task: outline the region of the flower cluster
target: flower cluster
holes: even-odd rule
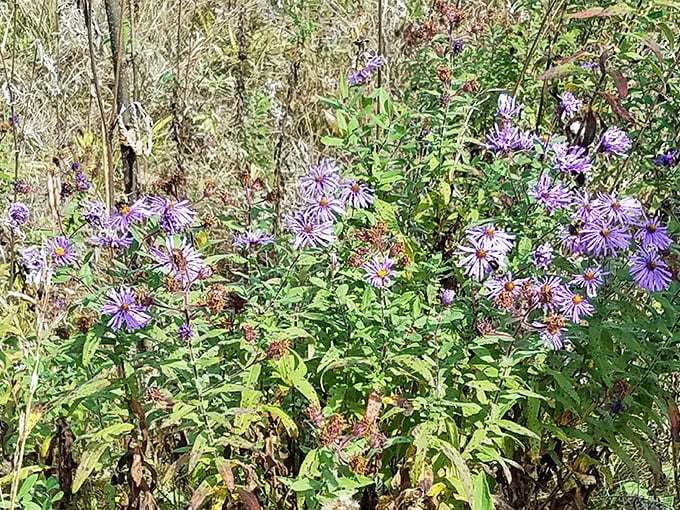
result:
[[[368,83],[372,74],[385,64],[384,58],[380,55],[376,54],[369,59],[365,67],[354,73],[348,76],[347,81],[349,86],[359,86]]]
[[[527,150],[532,149],[537,138],[533,133],[523,131],[518,127],[512,125],[513,119],[519,116],[524,106],[517,104],[514,97],[506,94],[501,94],[498,99],[496,116],[500,118],[500,126],[497,122],[493,128],[487,135],[487,141],[482,145],[490,150],[502,153],[508,153],[512,151]]]

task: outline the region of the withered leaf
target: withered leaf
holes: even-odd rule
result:
[[[663,55],[660,47],[657,42],[652,39],[646,39],[644,42],[645,45],[649,47],[656,57],[660,64],[663,63]]]
[[[239,496],[239,499],[243,506],[244,510],[261,510],[261,507],[256,497],[252,492],[245,489],[239,488],[237,492]]]
[[[619,4],[607,8],[599,7],[593,7],[574,13],[569,16],[570,19],[586,19],[596,17],[607,17],[623,15],[631,11],[631,8],[623,4]]]
[[[547,70],[536,77],[536,79],[540,80],[557,79],[566,77],[581,73],[584,71],[573,63],[568,63],[556,66],[555,66]]]
[[[667,400],[667,405],[670,423],[671,435],[672,439],[676,442],[680,442],[680,412],[678,409],[677,403],[672,399]]]
[[[231,465],[227,460],[221,458],[217,458],[216,463],[217,469],[220,475],[226,486],[230,491],[234,491],[235,487],[234,475],[232,470]]]
[[[628,122],[634,122],[635,120],[630,114],[620,103],[619,98],[611,94],[600,92],[600,96],[608,103],[619,118]]]
[[[193,493],[190,500],[189,505],[189,510],[197,510],[201,505],[207,496],[211,494],[215,490],[204,480],[199,486]]]
[[[612,74],[616,88],[621,99],[625,99],[628,94],[628,86],[627,81],[620,70],[615,70]]]

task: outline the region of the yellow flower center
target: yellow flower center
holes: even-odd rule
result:
[[[601,235],[606,238],[610,235],[610,230],[607,228],[605,228],[601,230]]]
[[[549,293],[551,291],[551,287],[549,284],[545,284],[541,287],[541,291],[545,293]]]
[[[584,275],[585,280],[590,281],[594,280],[595,276],[593,272],[591,271],[586,271]]]
[[[510,281],[509,281],[505,283],[504,288],[506,291],[510,292],[514,290],[515,286],[514,282]]]
[[[383,268],[382,268],[377,271],[377,276],[384,279],[387,275],[387,271]]]
[[[657,225],[653,224],[651,224],[647,226],[646,230],[650,233],[655,233],[657,230]]]
[[[315,182],[319,183],[322,182],[323,179],[321,175],[316,175],[314,178]]]
[[[355,193],[357,193],[360,191],[360,187],[358,183],[353,183],[351,187],[351,191]]]
[[[478,249],[477,251],[476,249],[476,256],[481,259],[481,258],[485,258],[487,255],[486,251],[482,249]]]
[[[310,225],[305,225],[303,229],[304,232],[307,233],[311,233],[312,231],[312,226]]]
[[[646,265],[648,269],[652,271],[656,269],[657,267],[657,263],[653,261],[648,261]]]
[[[122,216],[126,216],[130,213],[130,209],[129,206],[125,205],[121,207],[119,211]]]
[[[572,302],[576,305],[580,304],[582,301],[582,299],[580,295],[574,295],[572,299]]]
[[[589,203],[588,202],[585,206],[585,210],[587,211],[591,211],[592,209],[592,205]]]
[[[129,311],[129,305],[126,303],[122,303],[120,307],[121,311],[125,312]]]
[[[66,252],[66,250],[62,247],[58,246],[54,248],[54,254],[57,256],[63,256]]]
[[[328,201],[325,197],[320,199],[319,205],[322,207],[327,207],[328,205]]]
[[[488,236],[493,236],[495,232],[493,228],[491,227],[487,227],[485,231],[485,234]]]

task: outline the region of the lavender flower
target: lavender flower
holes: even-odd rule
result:
[[[371,285],[376,288],[382,288],[390,284],[392,278],[396,274],[391,269],[394,263],[392,259],[385,257],[381,258],[377,257],[373,257],[371,261],[363,265],[366,272],[364,276],[369,283]]]
[[[538,294],[538,303],[541,308],[546,311],[550,311],[555,310],[557,306],[561,303],[564,297],[566,290],[559,276],[547,276],[538,281],[536,287]]]
[[[466,276],[470,276],[480,281],[488,274],[494,271],[492,262],[498,264],[503,256],[502,252],[491,249],[484,249],[480,242],[471,242],[472,247],[459,245],[460,252],[457,253],[462,257],[457,263],[458,267],[462,268]]]
[[[514,279],[511,272],[508,272],[500,278],[492,278],[486,281],[484,285],[489,291],[487,295],[490,300],[493,301],[497,299],[503,292],[513,298],[518,296],[521,290],[522,286],[528,279]]]
[[[184,342],[188,342],[192,338],[194,334],[193,329],[188,323],[183,323],[179,328],[178,332],[180,339]]]
[[[451,42],[450,47],[451,54],[457,56],[463,53],[464,51],[464,43],[463,39],[456,39]]]
[[[624,131],[616,126],[612,126],[601,134],[597,149],[608,154],[612,153],[621,156],[632,147],[632,143]]]
[[[669,168],[675,166],[676,162],[675,160],[675,156],[677,152],[676,150],[669,150],[662,154],[661,154],[651,161],[658,166]]]
[[[585,148],[578,146],[570,146],[565,142],[552,144],[554,155],[552,160],[552,164],[554,168],[564,173],[584,173],[592,170],[592,164],[586,152]]]
[[[47,252],[50,256],[56,266],[60,267],[74,264],[77,260],[77,255],[70,240],[65,236],[59,236],[46,243]]]
[[[618,199],[615,194],[600,193],[593,204],[601,218],[611,223],[618,223],[622,225],[629,225],[636,222],[639,217],[643,214],[643,210],[638,200],[629,196]]]
[[[582,227],[571,225],[568,227],[563,228],[559,234],[560,244],[563,250],[568,254],[582,254],[586,251],[586,247],[583,241]]]
[[[562,333],[566,331],[564,318],[559,315],[551,314],[544,318],[543,322],[536,321],[531,325],[539,331],[539,337],[546,347],[551,347],[556,351],[563,348]]]
[[[474,244],[478,243],[482,249],[488,250],[497,251],[505,255],[509,253],[512,249],[515,236],[497,228],[494,224],[488,224],[474,227],[466,231],[466,238]]]
[[[42,251],[38,247],[34,246],[20,252],[19,262],[24,267],[27,272],[27,281],[36,285],[39,283],[41,273],[45,267],[45,259]]]
[[[322,159],[317,166],[312,166],[307,175],[300,178],[300,184],[304,198],[314,198],[321,195],[333,195],[339,185],[338,167],[333,161],[326,159]]]
[[[496,124],[493,130],[487,134],[487,143],[481,144],[488,149],[499,152],[506,153],[516,150],[529,150],[533,148],[536,138],[534,134],[529,132],[523,132],[517,127],[512,127],[509,125],[500,126]]]
[[[131,235],[129,231],[118,231],[110,228],[108,229],[103,229],[100,233],[100,235],[92,237],[91,240],[92,244],[96,246],[105,246],[115,250],[127,250],[132,244],[134,240],[133,236]]]
[[[106,207],[104,203],[100,202],[95,202],[87,200],[83,200],[80,207],[84,207],[84,210],[81,210],[81,216],[85,222],[95,225],[101,225],[105,214]]]
[[[335,215],[342,216],[346,215],[342,200],[330,196],[322,195],[319,197],[305,199],[308,205],[305,211],[306,214],[313,218],[317,223],[329,222],[333,223],[337,220]]]
[[[158,263],[156,267],[164,273],[173,276],[177,282],[186,287],[198,279],[204,266],[203,257],[188,241],[182,239],[177,247],[174,238],[168,238],[165,243],[164,249],[150,248],[150,252],[155,256]]]
[[[560,100],[559,109],[561,113],[564,120],[570,119],[580,111],[583,106],[583,101],[578,99],[570,92],[565,92],[558,96]]]
[[[21,202],[15,202],[10,205],[7,209],[7,215],[9,218],[9,225],[15,228],[21,226],[27,221],[30,216],[30,211],[27,205]]]
[[[569,317],[574,324],[579,324],[581,316],[591,316],[594,311],[594,307],[584,299],[580,294],[574,293],[570,289],[565,289],[563,296],[561,297],[560,310],[563,315]]]
[[[249,228],[245,233],[237,235],[233,244],[236,247],[243,247],[249,250],[253,250],[258,248],[263,245],[274,242],[276,236],[258,231],[260,230],[254,232]]]
[[[319,247],[324,247],[337,240],[333,227],[333,222],[317,223],[306,214],[298,212],[294,215],[285,217],[288,230],[295,233],[295,237],[293,241],[293,248],[296,249],[308,247],[313,248]]]
[[[101,314],[112,315],[106,325],[116,331],[120,330],[124,323],[128,333],[141,328],[149,322],[151,318],[146,312],[148,307],[142,306],[137,303],[135,292],[129,288],[120,287],[117,289],[110,289],[105,295],[101,309]]]
[[[650,292],[664,290],[668,288],[672,279],[672,274],[667,265],[660,257],[657,251],[638,250],[637,254],[630,257],[632,264],[630,271],[631,276],[640,287]]]
[[[579,64],[579,67],[586,70],[592,70],[596,69],[600,66],[598,62],[594,61],[590,61],[592,62],[583,62]]]
[[[76,185],[77,190],[82,191],[86,191],[90,189],[91,183],[87,176],[82,172],[78,171],[75,175]]]
[[[550,177],[546,174],[543,174],[534,188],[529,193],[538,203],[544,206],[548,214],[552,214],[555,210],[566,208],[572,201],[571,193],[559,183],[552,185]]]
[[[601,216],[596,206],[600,203],[596,200],[590,200],[588,193],[584,191],[575,193],[573,201],[571,205],[577,207],[573,217],[579,219],[586,223],[597,222],[601,220]]]
[[[450,289],[443,289],[440,296],[440,300],[443,306],[450,306],[453,302],[456,296],[456,294],[454,290]]]
[[[367,208],[374,202],[374,190],[366,185],[355,180],[350,180],[343,183],[340,195],[340,199],[346,206],[348,205],[356,209],[362,209]]]
[[[187,206],[189,200],[183,200],[176,202],[171,199],[159,197],[149,197],[147,200],[147,210],[152,214],[160,215],[160,225],[163,230],[171,234],[175,234],[189,226],[193,223],[193,217],[196,213]]]
[[[627,249],[629,247],[631,236],[625,231],[622,228],[600,223],[592,223],[587,225],[583,229],[583,242],[588,252],[596,256],[617,255],[618,251]]]
[[[645,219],[640,228],[635,234],[635,238],[647,251],[650,248],[655,248],[659,250],[667,250],[673,242],[671,238],[667,234],[667,229],[659,224],[659,217],[651,219]]]
[[[369,59],[365,67],[358,71],[348,76],[347,81],[349,86],[355,86],[362,85],[368,82],[372,73],[376,71],[385,64],[384,57],[376,54]]]
[[[533,264],[539,268],[543,269],[547,269],[554,259],[555,256],[552,245],[548,242],[547,242],[540,245],[535,249],[531,252],[531,257]]]
[[[523,108],[523,105],[517,105],[514,97],[504,93],[499,95],[497,104],[498,108],[496,114],[504,120],[509,121],[520,114]]]
[[[597,266],[587,268],[581,273],[573,275],[573,279],[568,283],[570,284],[577,285],[584,289],[587,297],[592,298],[597,296],[597,291],[604,282],[604,277],[610,273],[602,270],[601,265],[595,265]]]
[[[142,197],[130,205],[126,204],[121,204],[117,205],[117,210],[109,219],[109,223],[112,228],[122,231],[128,230],[131,224],[140,223],[145,219],[150,217],[151,213],[147,207],[146,198]]]

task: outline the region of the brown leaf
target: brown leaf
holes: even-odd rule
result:
[[[644,44],[648,46],[654,54],[661,65],[662,62],[663,64],[663,55],[660,47],[657,42],[652,39],[645,39]]]
[[[582,70],[577,66],[571,63],[568,63],[552,67],[535,78],[539,80],[557,79],[567,77],[582,72]]]
[[[382,404],[382,394],[377,390],[370,390],[366,407],[365,419],[367,423],[374,423],[377,419],[379,415]]]
[[[214,492],[214,489],[204,480],[199,486],[193,493],[190,500],[189,505],[189,510],[197,510],[201,505],[207,496]]]
[[[255,495],[250,491],[244,489],[238,488],[237,492],[239,496],[239,499],[242,505],[245,510],[261,510],[261,507]]]
[[[627,14],[631,10],[628,6],[621,4],[606,8],[596,7],[583,10],[575,13],[569,16],[570,19],[586,19],[596,17],[608,17]]]
[[[680,442],[680,412],[678,409],[677,403],[672,399],[668,399],[667,404],[668,410],[671,428],[671,435],[672,439],[676,442]]]
[[[628,122],[635,122],[634,118],[630,114],[620,103],[619,98],[611,94],[600,92],[600,96],[610,105],[619,118]]]
[[[234,475],[230,463],[222,458],[217,458],[216,463],[217,469],[220,475],[226,486],[230,491],[234,491],[235,487]]]
[[[555,61],[559,64],[567,64],[575,60],[585,53],[586,53],[585,50],[578,50],[577,52],[568,57],[560,58]]]
[[[628,86],[627,81],[620,70],[615,70],[617,71],[613,71],[613,76],[614,82],[618,92],[621,99],[625,99],[628,94]]]
[[[130,474],[132,479],[137,487],[141,486],[143,477],[143,465],[141,456],[138,454],[133,454],[133,458],[132,463],[130,467]]]

